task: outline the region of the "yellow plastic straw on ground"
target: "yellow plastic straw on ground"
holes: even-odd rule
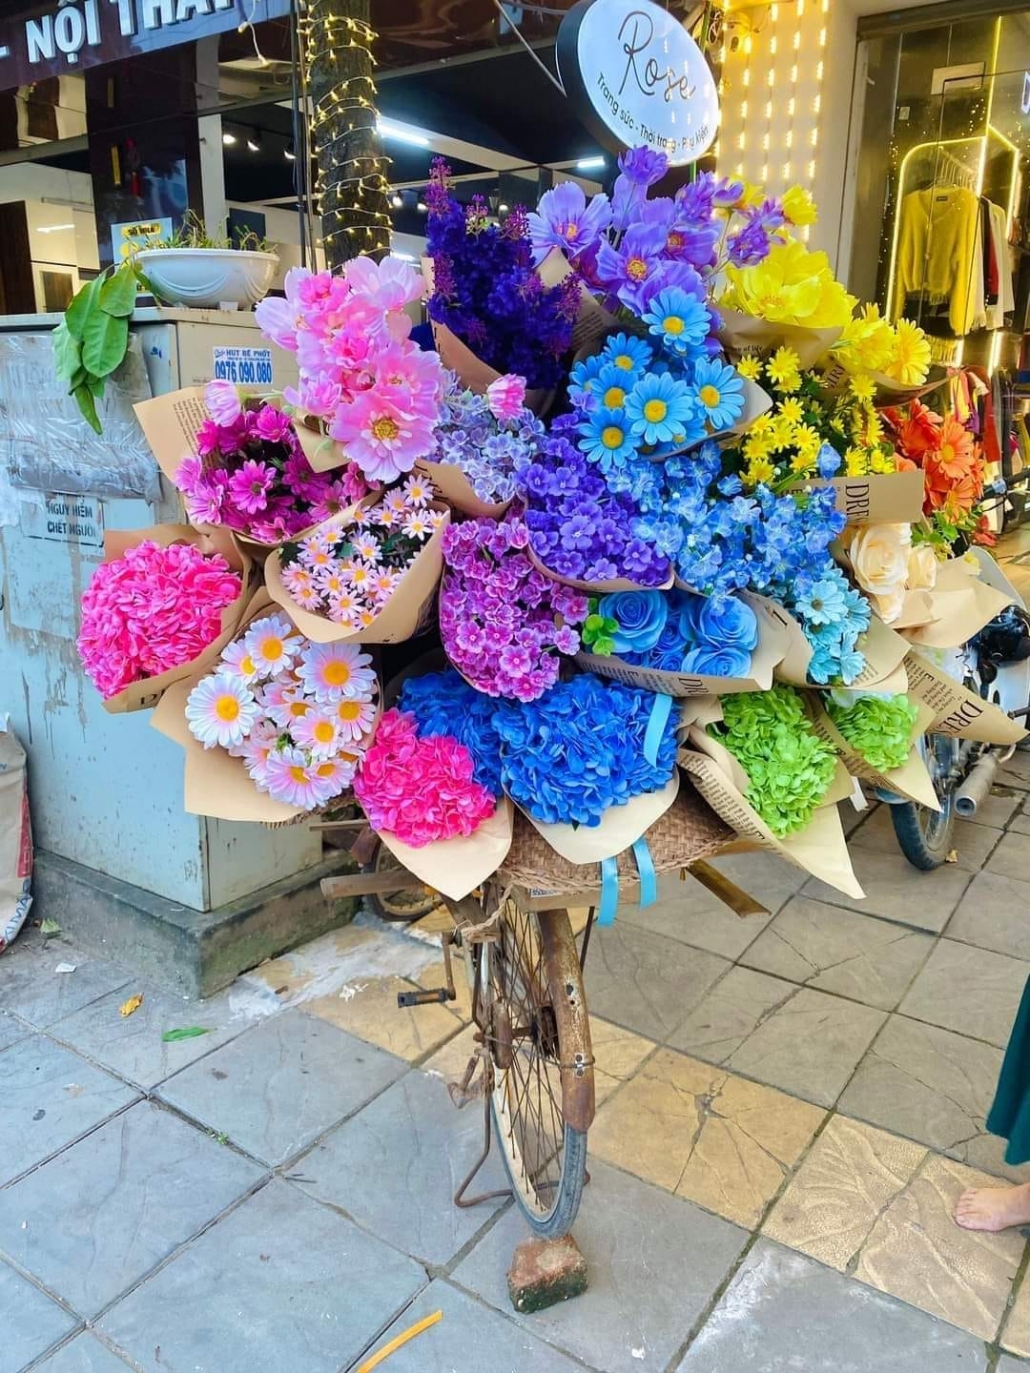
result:
[[[442,1316],[442,1310],[437,1310],[394,1338],[386,1345],[379,1350],[359,1368],[358,1373],[370,1373],[398,1349],[415,1337],[441,1320]]]

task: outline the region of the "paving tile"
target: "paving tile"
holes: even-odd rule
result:
[[[1025,1246],[1024,1237],[1014,1232],[996,1234],[966,1230],[954,1224],[954,1206],[967,1187],[989,1185],[993,1180],[952,1160],[930,1156],[913,1182],[892,1201],[874,1226],[859,1256],[855,1277],[988,1341],[995,1338]]]
[[[586,964],[586,994],[592,1012],[660,1042],[676,1029],[729,965],[727,960],[617,920],[613,927],[594,931]]]
[[[583,1367],[510,1320],[446,1282],[435,1280],[375,1343],[377,1349],[421,1319],[439,1310],[444,1313],[441,1321],[389,1356],[389,1373],[489,1373],[578,1373],[583,1373]]]
[[[731,959],[738,958],[768,923],[770,916],[739,916],[691,876],[681,882],[675,875],[660,878],[658,902],[645,909],[629,906],[619,912],[617,920]],[[725,860],[719,865],[725,870]]]
[[[0,1312],[2,1316],[2,1334],[0,1338],[0,1373],[20,1373],[28,1364],[73,1330],[79,1323],[76,1318],[64,1310],[6,1264],[0,1261]]]
[[[590,1166],[591,1179],[574,1231],[589,1268],[589,1289],[575,1300],[528,1316],[512,1312],[505,1277],[515,1245],[526,1237],[526,1228],[516,1208],[508,1210],[458,1267],[452,1278],[516,1321],[524,1329],[608,1373],[657,1373],[663,1371],[724,1279],[748,1237],[740,1229],[654,1187],[594,1160]],[[670,1300],[669,1278],[674,1277],[674,1297]],[[502,1373],[496,1365],[489,1365],[490,1373]]]
[[[983,1136],[984,1122],[992,1101],[1003,1054],[992,1046],[894,1014],[860,1064],[840,1101],[840,1111],[956,1156],[963,1161],[979,1162],[974,1149]]]
[[[798,1254],[762,1239],[751,1251],[678,1367],[677,1373],[845,1373],[986,1373],[987,1357],[981,1341]]]
[[[1002,838],[1002,825],[989,826],[981,814],[980,823],[976,824],[960,819],[954,824],[952,848],[957,866],[966,871],[977,872]],[[886,855],[898,849],[889,806],[884,805],[852,836],[851,845],[863,848],[875,848]]]
[[[944,939],[934,949],[900,1006],[901,1013],[1002,1047],[1006,1045],[1030,969],[1030,962]]]
[[[956,865],[945,865],[932,872],[923,872],[912,867],[899,851],[862,847],[856,844],[851,849],[853,867],[865,894],[865,899],[851,898],[814,879],[808,881],[801,894],[807,897],[938,933],[943,929],[970,880],[970,874]]]
[[[699,1006],[669,1043],[702,1058],[711,1058],[736,1071],[820,1105],[829,1106],[836,1100],[885,1018],[883,1012],[812,989],[802,988],[743,969],[734,969]]]
[[[16,946],[17,957],[0,959],[0,1001],[5,1009],[42,1028],[118,988],[126,985],[131,976],[124,968],[88,957],[70,948],[62,940],[50,940],[22,953]],[[57,973],[57,965],[74,964],[74,972]]]
[[[400,977],[371,979],[346,986],[341,992],[306,1001],[303,1008],[306,1013],[325,1021],[368,1043],[372,1043],[410,1062],[425,1056],[458,1031],[462,1021],[440,1003],[401,1009],[397,1002],[398,993],[416,991],[415,984]]]
[[[953,915],[946,932],[949,940],[956,940],[1017,958],[1030,960],[1030,881],[1001,876],[988,871],[975,876]],[[1025,876],[1030,879],[1030,869]]]
[[[1006,828],[1013,819],[1024,798],[1023,794],[1014,792],[1007,788],[995,787],[987,798],[979,806],[975,815],[969,819],[968,823],[985,825],[996,828]]]
[[[140,1103],[0,1194],[0,1248],[83,1315],[92,1316],[134,1284],[158,1263],[253,1186],[263,1174],[259,1167],[172,1114],[148,1103]]]
[[[787,903],[769,926],[743,956],[743,963],[769,974],[840,995],[886,1010],[894,1010],[932,949],[933,938],[928,934],[798,896]]]
[[[124,1373],[128,1365],[115,1355],[90,1332],[85,1331],[75,1337],[37,1367],[33,1373]]]
[[[882,804],[874,803],[860,810],[856,808],[849,798],[838,803],[838,812],[845,835],[849,837],[857,830],[866,823],[883,808]]]
[[[763,1234],[843,1272],[860,1250],[883,1208],[905,1187],[926,1157],[926,1148],[839,1115],[832,1118],[819,1136],[763,1226]]]
[[[417,1070],[433,1079],[442,1080],[446,1083],[453,1081],[460,1081],[471,1057],[479,1047],[474,1039],[475,1027],[469,1024],[460,1033],[436,1050]]]
[[[753,1228],[821,1124],[824,1113],[813,1106],[666,1049],[653,1056],[596,1117],[590,1136],[591,1153],[744,1226]]]
[[[985,870],[1006,877],[1025,880],[1030,870],[1030,835],[1010,831],[1005,834],[985,865]]]
[[[331,1373],[350,1364],[383,1327],[393,1320],[426,1281],[423,1269],[342,1217],[319,1205],[277,1178],[206,1232],[171,1262],[105,1314],[98,1324],[104,1334],[146,1368],[155,1368],[154,1349],[159,1345],[161,1373],[259,1373]]]
[[[1009,832],[1026,835],[1030,835],[1030,816],[1024,808],[1016,814],[1012,816],[1006,827]]]
[[[143,1002],[131,1016],[122,1017],[119,1010],[125,999],[122,990],[104,996],[58,1022],[51,1029],[52,1036],[146,1090],[243,1032],[252,1023],[248,1018],[233,1015],[227,994],[192,1003],[153,986],[132,985],[143,994]],[[188,1026],[201,1026],[208,1030],[208,1034],[172,1043],[162,1042],[164,1032]]]
[[[1023,749],[1018,749],[997,773],[997,783],[1010,786],[1014,789],[1021,789],[1025,791],[1030,789],[1030,751]]]
[[[1030,1366],[1025,1361],[1003,1354],[999,1360],[995,1367],[994,1373],[1026,1373]]]
[[[766,1017],[796,994],[796,985],[740,966],[731,969],[689,1015],[682,1025],[669,1039],[672,1046],[711,1062],[724,1063]]]
[[[31,1032],[27,1026],[12,1016],[0,1012],[0,1051],[21,1039]]]
[[[595,1102],[599,1106],[622,1082],[631,1079],[642,1062],[655,1048],[654,1042],[598,1017],[591,1016],[590,1023],[591,1047],[594,1058]]]
[[[1000,1339],[1000,1343],[1004,1349],[1026,1358],[1030,1358],[1030,1288],[1024,1275],[1023,1280],[1016,1294],[1015,1299],[1004,1325]]]
[[[452,1204],[453,1195],[481,1152],[483,1137],[483,1105],[475,1100],[459,1112],[440,1083],[420,1073],[408,1073],[363,1110],[332,1133],[293,1166],[289,1176],[310,1195],[343,1210],[366,1229],[423,1262],[446,1265],[484,1224],[500,1202],[462,1210]],[[477,1193],[507,1186],[496,1150],[474,1185]]]
[[[471,989],[464,959],[460,952],[452,951],[452,969],[456,994],[456,1000],[444,1003],[444,1009],[455,1015],[464,1023],[468,1023],[472,1016],[472,1004]],[[416,980],[418,986],[424,989],[438,989],[446,986],[446,970],[442,956],[423,970]],[[571,917],[574,913],[570,912],[570,921],[574,934],[578,932],[576,928],[576,922]],[[583,918],[581,929],[585,925],[588,913],[584,908],[581,913]]]
[[[64,1147],[134,1100],[137,1094],[129,1087],[39,1034],[17,1042],[0,1056],[0,1186]]]
[[[271,1164],[280,1164],[313,1142],[321,1134],[358,1109],[404,1071],[402,1061],[320,1020],[291,1010],[267,1020],[167,1081],[160,1089],[161,1097],[213,1130],[224,1133],[244,1150]]]

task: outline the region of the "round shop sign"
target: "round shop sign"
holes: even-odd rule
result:
[[[665,152],[672,166],[688,164],[702,156],[715,140],[719,121],[718,94],[713,76],[700,50],[680,20],[651,0],[579,0],[563,19],[557,39],[558,68],[566,93],[587,125],[603,144],[611,148],[645,146]]]

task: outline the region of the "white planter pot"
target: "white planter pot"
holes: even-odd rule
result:
[[[168,249],[146,249],[136,254],[136,261],[157,295],[167,303],[203,308],[217,308],[224,303],[251,307],[266,295],[274,278],[278,260],[275,254],[255,251],[215,248],[172,248]]]

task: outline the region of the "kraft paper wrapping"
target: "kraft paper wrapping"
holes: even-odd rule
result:
[[[789,346],[796,352],[802,369],[810,368],[823,358],[842,333],[842,328],[813,328],[769,321],[716,304],[716,310],[722,322],[717,334],[724,347],[741,354],[751,350],[766,354],[783,345]]]
[[[604,308],[584,283],[580,280],[580,304],[572,335],[571,349],[574,353],[586,355],[598,350],[607,334],[618,331],[620,326],[617,317]],[[554,248],[539,265],[536,271],[546,287],[558,286],[574,270],[559,249]]]
[[[689,747],[680,750],[678,760],[706,801],[744,839],[778,854],[814,876],[852,897],[861,898],[865,896],[854,874],[836,804],[829,803],[851,794],[854,785],[841,764],[825,797],[803,830],[782,839],[775,837],[744,796],[749,779],[732,754],[698,726],[691,726],[688,736]]]
[[[477,518],[501,519],[512,503],[511,499],[496,503],[489,503],[477,496],[466,474],[456,464],[429,461],[423,458],[416,463],[416,468],[430,480],[441,498],[454,509]]]
[[[311,467],[318,472],[331,471],[347,464],[349,459],[346,447],[341,443],[328,437],[323,431],[317,418],[309,416],[302,419],[298,415],[295,419],[295,430],[300,445]]]
[[[788,641],[785,629],[768,611],[766,601],[746,594],[740,597],[754,608],[758,620],[759,640],[752,656],[749,676],[738,678],[702,676],[656,670],[629,664],[614,655],[607,656],[584,652],[577,654],[575,660],[580,667],[595,674],[650,691],[679,698],[719,695],[768,690],[772,683],[774,670],[786,650]]]
[[[805,480],[793,485],[808,490],[830,486],[836,493],[836,510],[847,517],[849,524],[916,523],[923,517],[924,479],[921,469],[908,469],[900,472],[854,477],[840,477],[824,480]]]
[[[405,868],[427,886],[453,900],[459,900],[468,895],[495,873],[507,856],[512,842],[514,811],[512,804],[506,796],[502,796],[492,817],[482,822],[472,835],[433,842],[421,847],[413,847],[404,843],[388,832],[378,831],[381,841]]]
[[[412,638],[425,625],[443,568],[442,537],[450,519],[450,510],[435,504],[432,508],[444,512],[444,521],[423,546],[396,589],[370,626],[355,630],[334,622],[319,614],[303,609],[294,602],[282,581],[281,553],[277,548],[269,557],[265,565],[265,582],[269,596],[284,609],[296,627],[313,642],[397,643]],[[347,511],[333,517],[315,529],[342,529],[350,522],[351,514]],[[378,495],[365,500],[378,500]]]
[[[812,697],[806,700],[806,712],[817,734],[833,747],[850,775],[866,781],[874,786],[892,791],[934,811],[940,810],[939,802],[928,771],[916,744],[921,736],[925,733],[933,719],[933,711],[923,702],[915,702],[918,713],[909,737],[910,751],[905,763],[897,768],[881,772],[871,766],[848,742],[840,732],[830,716]]]
[[[221,630],[218,636],[193,660],[154,676],[130,684],[102,703],[105,711],[114,715],[154,707],[172,684],[198,672],[204,673],[216,662],[220,654],[236,633],[249,608],[254,591],[251,581],[251,561],[247,553],[238,547],[228,530],[218,529],[207,535],[188,525],[164,524],[136,531],[107,531],[104,541],[104,562],[116,561],[130,549],[149,539],[164,548],[177,543],[189,543],[205,554],[221,554],[241,578],[241,593],[235,600],[221,611]]]
[[[7,715],[0,714],[0,954],[10,944],[22,929],[32,903],[33,842],[31,828],[25,751],[11,729]]]
[[[890,679],[903,661],[909,647],[907,640],[885,624],[874,613],[868,631],[858,639],[858,648],[866,658],[865,668],[854,681],[847,684],[850,689],[872,688]],[[806,672],[811,658],[811,648],[798,623],[781,607],[776,607],[788,629],[788,650],[773,672],[776,679],[800,687],[811,686]]]
[[[520,807],[532,825],[555,851],[569,862],[579,865],[599,863],[630,848],[673,805],[679,790],[679,774],[675,772],[668,784],[660,791],[638,795],[625,804],[608,807],[598,826],[574,825],[566,823],[549,824],[539,821],[524,809]]]
[[[925,703],[933,711],[933,719],[928,731],[991,744],[1007,745],[1017,743],[1026,736],[1026,729],[995,704],[984,700],[953,679],[916,650],[911,650],[905,660],[909,683],[908,694],[914,700]]]
[[[743,383],[744,409],[736,422],[725,429],[708,434],[705,440],[698,440],[699,443],[708,440],[722,440],[729,437],[744,434],[758,417],[771,409],[773,403],[772,398],[765,390],[756,383],[746,378],[740,378]]]
[[[860,375],[870,378],[874,383],[876,388],[873,399],[875,408],[886,408],[900,406],[936,390],[949,379],[951,374],[947,369],[932,365],[928,381],[918,386],[907,386],[881,372],[862,369]],[[820,382],[820,389],[830,396],[839,395],[846,390],[852,375],[838,362],[833,362],[825,371]]]
[[[934,648],[953,648],[964,644],[1012,602],[1011,596],[981,580],[977,571],[959,557],[939,565],[936,586],[925,594],[930,602],[928,620],[907,627],[905,635],[911,644]],[[906,610],[909,596],[920,593],[908,592],[906,596]]]
[[[562,576],[553,571],[544,564],[536,554],[530,543],[525,550],[534,567],[553,581],[578,589],[589,595],[597,596],[627,591],[669,590],[675,584],[671,570],[667,580],[658,587],[646,587],[629,579],[619,578],[606,581],[593,583],[574,578]]]

